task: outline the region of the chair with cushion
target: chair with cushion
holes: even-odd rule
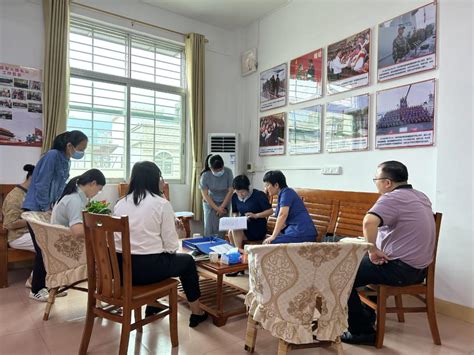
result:
[[[86,319],[79,354],[86,354],[92,331],[95,317],[102,317],[122,324],[119,354],[126,354],[131,330],[142,332],[142,326],[169,315],[170,331],[171,342],[173,347],[178,346],[177,313],[177,280],[171,278],[154,284],[139,286],[132,286],[129,223],[127,216],[117,217],[87,213],[83,211],[83,217],[85,232],[88,272],[88,281],[89,287]],[[155,314],[142,318],[142,305],[155,305],[157,298],[168,297],[170,306]],[[121,273],[115,247],[114,232],[121,233],[122,239],[122,264],[123,276]],[[134,311],[134,323],[132,323],[132,311]],[[122,312],[116,312],[118,308],[122,308]],[[161,303],[155,306],[161,307]]]
[[[308,347],[326,345],[335,345],[339,353],[343,353],[339,337],[348,327],[347,301],[361,260],[371,244],[365,243],[295,243],[289,244],[246,246],[249,263],[249,291],[244,302],[249,308],[245,349],[249,352],[254,352],[257,333],[257,324],[279,339],[278,355],[283,355],[291,348]]]
[[[49,296],[44,315],[43,320],[48,320],[52,305],[53,305],[57,294],[71,288],[86,292],[88,290],[77,285],[87,279],[87,272],[86,257],[84,239],[72,236],[69,228],[63,226],[50,224],[50,212],[24,212],[21,217],[26,220],[33,230],[37,242],[41,250],[46,272],[46,286],[49,290]]]
[[[424,282],[420,284],[399,287],[395,286],[381,285],[369,285],[368,289],[362,289],[359,293],[362,301],[371,308],[376,311],[376,348],[381,348],[383,344],[385,329],[385,319],[386,313],[397,313],[399,323],[404,321],[404,312],[414,313],[422,312],[427,313],[428,320],[433,341],[437,345],[441,345],[441,341],[437,324],[434,296],[434,286],[436,258],[442,216],[441,212],[434,215],[436,230],[435,246],[433,260],[429,266],[427,271],[427,275]],[[422,307],[404,307],[402,301],[402,295],[411,295],[417,298],[426,305]],[[386,307],[387,298],[394,295],[396,307]],[[377,295],[377,301],[375,302],[369,297]]]

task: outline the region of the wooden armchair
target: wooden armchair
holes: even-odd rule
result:
[[[291,244],[247,246],[249,264],[249,291],[244,302],[249,307],[245,351],[254,352],[257,334],[257,324],[279,339],[278,355],[283,355],[291,348],[308,347],[326,345],[335,345],[339,354],[343,353],[339,337],[347,328],[347,302],[360,262],[371,244],[365,243],[295,243]]]
[[[442,213],[435,213],[434,217],[436,229],[436,236],[434,254],[432,263],[429,265],[424,283],[400,287],[383,285],[370,285],[368,289],[373,290],[373,292],[365,290],[359,292],[362,301],[376,311],[376,348],[382,348],[383,344],[385,329],[385,321],[386,313],[397,313],[399,323],[404,321],[404,313],[422,312],[427,313],[428,320],[433,341],[437,345],[441,345],[441,341],[437,324],[434,295],[434,290],[435,272],[437,249],[439,239],[439,235],[442,217]],[[403,307],[402,299],[402,295],[411,295],[417,298],[426,305],[422,307]],[[396,307],[386,307],[387,298],[394,295]],[[377,302],[373,302],[368,296],[377,295]]]
[[[16,185],[12,184],[0,184],[0,288],[4,288],[8,287],[8,266],[14,263],[29,261],[34,261],[35,253],[30,251],[14,249],[8,246],[8,231],[3,228],[3,221],[2,208],[3,202],[6,196]]]
[[[130,333],[133,329],[141,332],[144,325],[169,315],[170,319],[170,334],[172,347],[178,346],[177,314],[177,289],[178,281],[171,278],[158,283],[140,286],[132,286],[130,241],[128,217],[124,216],[120,218],[111,216],[94,214],[83,212],[83,217],[85,232],[88,273],[88,299],[86,319],[80,347],[79,354],[86,354],[92,331],[95,317],[102,317],[122,324],[119,354],[127,354]],[[165,296],[169,298],[169,308],[142,319],[141,309],[143,305],[153,305],[157,299]],[[122,233],[122,264],[123,276],[121,275],[115,247],[114,232]],[[132,309],[135,316],[135,323],[131,321]],[[113,311],[122,308],[122,314]],[[103,302],[107,306],[102,306]]]
[[[87,291],[87,289],[77,286],[80,283],[85,281],[87,277],[85,247],[83,239],[79,239],[71,235],[70,229],[63,226],[50,224],[50,212],[24,212],[21,217],[26,220],[33,230],[35,234],[36,241],[41,249],[46,273],[46,286],[49,290],[49,296],[45,311],[43,318],[45,321],[49,319],[49,315],[57,294],[71,288],[83,291]]]

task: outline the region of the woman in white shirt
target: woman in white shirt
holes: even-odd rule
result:
[[[171,204],[163,198],[160,190],[161,172],[156,164],[148,161],[136,163],[133,168],[127,196],[118,201],[114,209],[114,216],[129,215],[130,243],[132,258],[132,284],[137,285],[144,285],[158,282],[171,277],[179,277],[192,312],[189,323],[189,327],[195,327],[207,318],[207,313],[203,312],[199,305],[200,290],[199,285],[199,279],[194,259],[190,255],[182,253],[176,253],[179,247],[177,234],[175,226],[175,216]],[[121,265],[121,253],[122,249],[121,236],[116,234],[115,239],[117,254]],[[146,314],[152,314],[159,310],[147,305]]]

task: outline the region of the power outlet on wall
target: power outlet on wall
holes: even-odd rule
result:
[[[342,173],[342,166],[326,166],[321,169],[321,173],[324,175],[341,175]]]

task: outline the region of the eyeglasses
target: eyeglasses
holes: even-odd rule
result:
[[[374,183],[378,180],[390,180],[391,182],[391,179],[390,178],[386,178],[382,177],[383,178],[374,178],[372,179]]]

